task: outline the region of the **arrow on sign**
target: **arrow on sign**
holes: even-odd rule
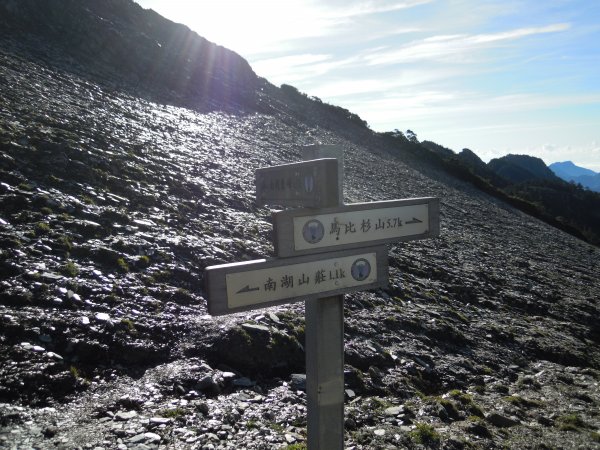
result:
[[[439,235],[439,200],[435,197],[349,204],[318,209],[308,208],[286,210],[274,213],[275,237],[275,249],[278,256],[283,258],[308,254],[376,245],[427,238]]]
[[[261,289],[258,287],[252,288],[251,289],[249,285],[247,285],[244,287],[238,291],[237,290],[237,294],[244,293],[252,292],[254,291],[258,291]]]

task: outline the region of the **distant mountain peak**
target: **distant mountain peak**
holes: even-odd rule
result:
[[[577,165],[571,161],[564,161],[560,162],[552,163],[549,167],[556,175],[564,179],[568,179],[569,182],[571,177],[587,176],[593,176],[598,174],[592,170],[582,167]]]
[[[550,165],[549,167],[557,176],[566,181],[580,184],[585,187],[597,192],[600,192],[600,174],[592,170],[578,166],[571,161],[566,161],[562,162],[557,162]]]
[[[459,157],[464,160],[469,162],[470,163],[479,167],[481,167],[485,166],[485,164],[481,158],[471,150],[467,148],[465,148],[459,153]]]
[[[556,175],[549,169],[541,158],[528,155],[522,155],[510,154],[499,158],[493,159],[488,163],[488,167],[501,177],[516,183],[524,182],[539,179],[557,179]]]

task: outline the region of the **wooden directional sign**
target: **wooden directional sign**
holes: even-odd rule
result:
[[[284,257],[362,247],[366,245],[374,245],[434,237],[439,235],[439,198],[417,198],[411,199],[352,204],[330,208],[322,208],[317,211],[309,209],[298,209],[283,211],[274,214],[275,248],[277,256]]]
[[[331,196],[338,197],[338,165],[335,158],[323,158],[307,161],[258,169],[255,174],[257,204],[265,204],[287,206],[300,206],[316,208],[323,207]]]
[[[439,236],[439,199],[424,198],[343,205],[343,152],[339,146],[316,145],[305,148],[305,154],[318,159],[256,170],[257,203],[285,206],[299,206],[305,208],[285,211],[274,214],[275,247],[278,258],[212,266],[205,269],[205,290],[207,294],[208,312],[213,316],[306,300],[306,343],[307,442],[309,450],[342,450],[344,445],[343,312],[343,293],[386,286],[388,277],[387,243]]]
[[[205,277],[209,314],[219,315],[248,310],[314,298],[320,298],[360,290],[386,286],[388,278],[387,249],[384,245],[316,255],[310,255],[293,258],[262,260],[218,265],[205,268]]]

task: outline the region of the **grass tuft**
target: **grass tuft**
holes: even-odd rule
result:
[[[440,435],[436,432],[434,427],[428,424],[424,423],[417,423],[415,429],[409,433],[411,437],[416,443],[424,445],[433,445],[439,443],[440,439]]]

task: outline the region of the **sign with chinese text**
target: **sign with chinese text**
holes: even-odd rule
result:
[[[208,267],[205,273],[207,292],[209,300],[208,308],[210,314],[217,315],[265,307],[277,304],[341,294],[353,291],[381,287],[387,284],[387,248],[380,246],[318,255],[293,258],[264,260],[219,265]]]
[[[274,214],[275,240],[276,253],[280,257],[284,257],[342,249],[355,248],[367,245],[374,245],[439,236],[439,198],[419,198],[412,199],[351,204],[333,208],[325,208],[318,211],[307,209],[300,209],[284,211]]]
[[[255,174],[256,195],[258,204],[265,204],[287,206],[300,206],[317,208],[324,206],[324,201],[333,195],[337,195],[338,187],[338,167],[337,160],[333,158],[323,158],[303,162],[258,169]]]

